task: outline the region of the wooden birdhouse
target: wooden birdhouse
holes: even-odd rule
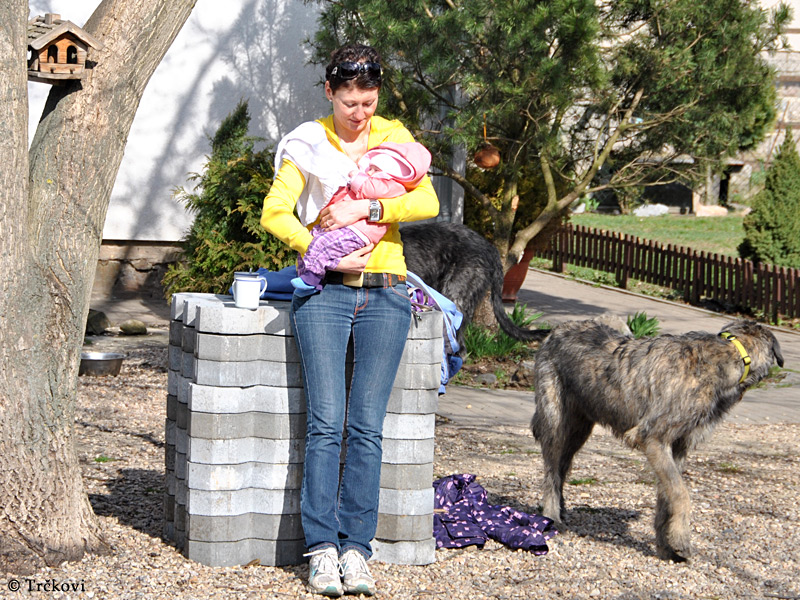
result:
[[[28,80],[54,84],[73,79],[82,79],[86,74],[86,59],[89,48],[101,49],[104,44],[70,21],[61,19],[59,14],[48,13],[43,16],[36,16],[28,22],[28,48],[30,53],[28,64]]]

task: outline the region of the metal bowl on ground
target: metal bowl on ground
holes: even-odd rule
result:
[[[79,375],[101,376],[116,376],[119,374],[125,354],[114,352],[82,352],[79,370]]]

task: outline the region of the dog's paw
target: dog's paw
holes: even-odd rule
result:
[[[680,548],[672,546],[658,546],[657,551],[659,558],[672,561],[676,563],[680,563],[689,561],[691,554],[691,547],[689,543],[686,543]]]

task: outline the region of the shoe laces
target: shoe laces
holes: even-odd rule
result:
[[[349,570],[359,575],[366,575],[371,578],[371,574],[366,563],[364,556],[356,550],[349,550],[344,553],[342,561],[342,573]]]
[[[317,567],[317,571],[328,572],[332,573],[337,572],[341,578],[344,572],[342,565],[339,560],[335,549],[331,547],[326,547],[321,549],[310,552],[303,555],[305,557],[319,557],[316,567]]]

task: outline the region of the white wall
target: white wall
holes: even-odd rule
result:
[[[303,41],[316,30],[316,10],[298,0],[198,0],[195,9],[147,86],[131,130],[122,164],[113,191],[103,234],[105,240],[141,240],[178,241],[191,224],[191,217],[171,193],[176,186],[189,185],[187,173],[201,171],[210,148],[208,138],[240,99],[248,99],[251,117],[251,135],[267,138],[270,145],[301,122],[327,114],[329,107],[321,87],[316,85],[321,79],[321,68],[308,65],[309,51]],[[100,0],[30,0],[30,17],[52,12],[82,27]],[[41,115],[50,85],[29,82],[30,140]]]

